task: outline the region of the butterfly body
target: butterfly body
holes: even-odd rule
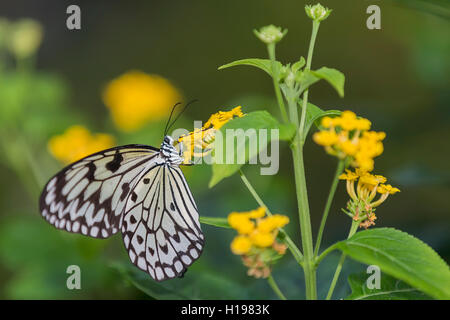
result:
[[[183,163],[182,150],[178,151],[173,144],[174,140],[169,136],[165,136],[160,149],[143,145],[128,145],[105,150],[86,157],[68,166],[50,179],[40,197],[40,210],[43,217],[51,224],[60,229],[97,238],[107,238],[121,230],[124,243],[132,263],[149,274],[157,281],[173,278],[183,274],[188,266],[192,264],[201,254],[205,242],[200,226],[197,207],[182,172],[179,167]]]

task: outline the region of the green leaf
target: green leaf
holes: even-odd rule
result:
[[[221,150],[224,157],[223,164],[215,163],[212,166],[212,177],[209,183],[209,187],[211,188],[223,179],[232,175],[238,171],[248,160],[258,155],[259,151],[263,150],[276,137],[272,137],[271,132],[272,129],[278,129],[278,139],[287,141],[291,140],[294,135],[296,130],[294,125],[290,124],[281,124],[266,111],[256,111],[247,114],[241,118],[236,118],[226,123],[220,130],[224,140],[222,145],[216,146],[215,153],[217,155],[218,150]],[[227,143],[233,143],[234,157],[232,163],[226,164],[226,159]],[[249,148],[249,136],[252,132],[256,133],[257,148]],[[269,137],[263,141],[259,141],[259,136],[258,132],[262,129],[267,129]],[[245,134],[234,136],[226,135],[228,129],[237,130],[242,129]],[[242,154],[244,161],[237,161]]]
[[[292,71],[295,73],[299,71],[305,64],[306,62],[304,58],[305,57],[301,57],[298,62],[297,62],[292,65]]]
[[[205,224],[222,228],[231,228],[229,224],[228,225],[228,221],[226,218],[214,217],[210,217],[200,216],[200,218],[199,218],[201,223]]]
[[[318,78],[326,80],[338,93],[340,97],[344,97],[344,89],[345,77],[343,73],[335,69],[324,67],[323,67],[318,70],[314,71],[310,71],[312,74]]]
[[[357,233],[350,238],[344,241],[339,242],[334,246],[352,258],[363,263],[371,265],[378,265],[382,271],[394,277],[399,279],[437,299],[450,299],[450,271],[449,267],[435,251],[422,241],[404,232],[391,228],[378,228],[370,230],[362,231]]]
[[[139,273],[129,267],[124,265],[120,263],[115,263],[110,265],[117,270],[121,275],[125,279],[138,289],[140,290],[150,297],[154,299],[162,300],[166,299],[175,300],[185,300],[190,298],[182,294],[175,290],[171,288],[166,287],[159,283],[150,279],[147,275],[143,273]]]
[[[182,278],[176,278],[162,282],[156,282],[146,273],[129,264],[116,263],[112,265],[122,276],[134,286],[152,298],[160,300],[166,299],[175,300],[193,300],[222,299],[226,300],[237,299],[250,299],[253,293],[249,293],[249,288],[241,283],[222,273],[216,272],[210,268],[202,268],[198,262],[189,268]]]
[[[366,282],[370,274],[365,273],[349,275],[348,281],[352,292],[345,300],[429,300],[431,298],[423,293],[401,281],[385,274],[380,274],[380,289],[369,289]]]
[[[320,124],[319,120],[323,117],[326,116],[337,116],[341,114],[341,111],[337,110],[323,110],[317,106],[313,104],[308,102],[307,107],[306,117],[304,131],[305,138],[310,129],[313,123],[319,128]],[[302,101],[303,100],[299,99],[299,105],[302,106]]]
[[[264,71],[273,77],[275,75],[274,74],[278,74],[282,67],[281,63],[277,61],[275,61],[275,69],[273,74],[272,70],[272,64],[271,60],[267,59],[251,58],[247,59],[245,59],[234,61],[230,63],[223,65],[218,68],[218,70],[220,70],[231,67],[240,65],[244,65],[253,66],[258,68]]]
[[[312,71],[308,70],[306,70],[302,72],[298,72],[296,76],[296,82],[297,80],[300,84],[300,89],[299,94],[300,94],[307,89],[313,84],[319,81],[321,79],[320,78],[314,75]]]

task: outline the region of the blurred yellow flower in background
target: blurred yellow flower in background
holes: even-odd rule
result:
[[[181,96],[177,89],[166,79],[158,75],[150,75],[140,71],[130,71],[107,83],[103,93],[103,99],[104,103],[110,110],[115,125],[122,131],[129,132],[137,130],[141,128],[147,123],[151,121],[157,121],[167,116],[173,106],[181,100]]]
[[[110,135],[101,133],[91,134],[89,130],[82,126],[78,125],[75,125],[68,128],[63,134],[51,137],[48,143],[48,147],[50,152],[55,158],[64,163],[67,164],[71,163],[91,154],[106,149],[111,148],[115,143],[114,138]]]

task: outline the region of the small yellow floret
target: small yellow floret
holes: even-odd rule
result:
[[[252,246],[252,242],[250,240],[247,236],[240,235],[235,237],[231,244],[231,249],[234,254],[241,255],[245,254],[249,252]]]

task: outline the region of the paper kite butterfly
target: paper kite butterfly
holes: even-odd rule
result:
[[[123,241],[132,263],[158,281],[182,276],[186,270],[201,254],[204,244],[204,238],[199,221],[198,209],[180,167],[183,162],[181,143],[178,151],[172,138],[166,134],[159,150],[150,146],[134,144],[116,147],[92,154],[68,166],[58,173],[47,183],[40,197],[40,210],[43,217],[56,228],[96,238],[107,238],[120,231],[122,235]]]

